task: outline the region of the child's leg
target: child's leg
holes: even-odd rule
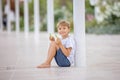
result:
[[[50,67],[52,59],[53,59],[55,55],[58,48],[58,47],[54,41],[52,41],[49,47],[48,54],[46,61],[42,64],[37,67],[39,68],[43,68]]]
[[[55,55],[58,48],[58,47],[54,41],[52,41],[49,48],[48,52],[48,56],[47,57],[46,62],[50,64]]]

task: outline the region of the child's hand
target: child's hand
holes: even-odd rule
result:
[[[60,39],[57,37],[55,42],[57,42],[55,43],[59,46],[62,44]]]
[[[55,39],[50,33],[49,40],[51,41],[55,41]]]

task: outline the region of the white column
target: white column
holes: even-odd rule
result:
[[[15,18],[16,24],[16,32],[17,34],[20,30],[19,21],[19,0],[15,0],[15,7],[16,11],[15,9],[15,14],[16,18],[15,16],[16,20]]]
[[[86,65],[86,59],[85,44],[85,40],[86,42],[85,37],[85,0],[73,0],[73,9],[74,23],[74,33],[76,44],[76,49],[77,47],[76,52],[76,57],[75,55],[76,59],[76,66],[79,67],[85,67]]]
[[[2,0],[0,0],[0,31],[4,30],[3,29],[3,21],[2,14],[3,16],[2,11]]]
[[[9,34],[11,31],[11,27],[10,14],[11,14],[10,11],[11,11],[10,4],[10,0],[7,0],[8,9],[7,18],[7,30]]]
[[[39,22],[40,24],[39,15],[39,0],[34,0],[34,26],[35,36],[39,35],[39,29],[40,25]]]
[[[28,0],[24,0],[24,30],[26,37],[28,35],[29,29],[29,21],[28,8]]]
[[[54,10],[53,6],[54,6],[53,0],[47,0],[47,29],[48,33],[53,33],[54,31],[54,11],[53,8]]]

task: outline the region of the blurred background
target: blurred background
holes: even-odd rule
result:
[[[101,34],[119,34],[120,32],[120,0],[85,0],[85,15],[86,23],[85,21],[86,29],[86,33]],[[73,0],[54,0],[54,26],[56,26],[57,22],[62,19],[64,19],[70,21],[72,28],[72,32],[74,27],[73,24]],[[40,13],[39,11],[40,19],[40,31],[46,31],[47,29],[47,0],[39,0],[39,4]],[[29,19],[29,28],[31,32],[34,31],[34,0],[28,0]],[[20,31],[24,31],[24,0],[20,0],[19,5],[20,3],[19,9],[20,7],[20,12],[19,10],[20,16]],[[14,32],[16,27],[15,24],[15,0],[10,0],[11,10],[12,13],[10,14],[13,16],[11,20],[13,25],[12,24],[12,29]],[[3,20],[4,30],[6,30],[6,25],[5,20],[7,15],[5,14],[7,13],[5,9],[6,9],[6,0],[2,0],[2,4]],[[55,29],[56,32],[56,27],[54,27]]]

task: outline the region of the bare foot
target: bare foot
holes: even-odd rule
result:
[[[44,63],[36,67],[39,68],[49,68],[50,66],[50,64]]]

